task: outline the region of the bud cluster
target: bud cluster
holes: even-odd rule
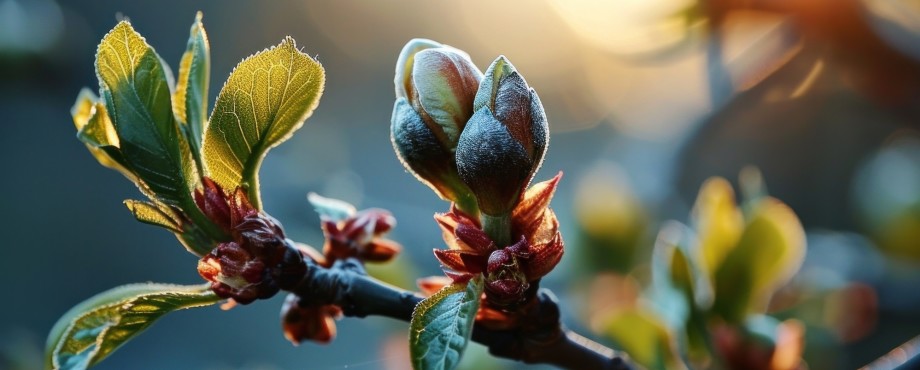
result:
[[[320,267],[331,268],[338,261],[354,258],[364,262],[384,262],[393,258],[402,248],[399,244],[384,237],[396,224],[396,219],[389,211],[374,208],[357,211],[354,206],[343,201],[324,197],[311,193],[308,199],[320,216],[325,242],[322,253],[306,245],[298,244],[299,251],[311,259]],[[321,304],[293,293],[288,295],[281,311],[282,326],[286,338],[296,345],[306,340],[310,340],[321,343],[328,343],[335,337],[336,331],[335,320],[341,318],[343,312],[341,307],[333,304]]]
[[[251,205],[244,190],[240,187],[228,195],[215,183],[206,177],[203,181],[203,189],[196,192],[195,199],[198,206],[208,217],[231,235],[232,240],[221,243],[209,253],[200,259],[198,266],[199,275],[211,283],[211,289],[221,298],[231,298],[238,303],[246,304],[258,299],[266,299],[271,297],[281,289],[291,289],[303,278],[307,268],[300,251],[294,246],[292,241],[286,238],[282,229],[278,222],[270,216],[260,212]]]
[[[553,179],[536,184],[527,191],[523,199],[512,212],[511,232],[518,242],[501,248],[484,232],[479,222],[454,207],[447,213],[434,215],[441,228],[448,250],[434,250],[435,255],[445,268],[445,273],[456,282],[465,281],[480,273],[485,277],[486,303],[491,307],[511,310],[532,297],[531,285],[550,272],[560,260],[564,252],[564,245],[559,229],[558,221],[554,213],[548,206],[561,176],[557,175]]]

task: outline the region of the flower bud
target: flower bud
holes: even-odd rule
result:
[[[404,166],[421,181],[429,186],[443,199],[460,203],[470,196],[470,191],[459,178],[454,155],[457,143],[467,121],[473,113],[473,102],[482,74],[463,51],[428,40],[414,39],[404,47],[397,62],[395,83],[397,96],[391,121],[391,138],[397,154]]]
[[[330,219],[323,220],[322,227],[326,240],[323,250],[325,258],[324,266],[331,266],[335,261],[352,257],[368,262],[385,262],[390,260],[401,251],[401,246],[396,242],[383,237],[396,225],[396,218],[387,210],[373,208],[359,211],[338,221],[334,221]]]
[[[285,338],[292,342],[295,346],[306,340],[311,340],[321,343],[329,343],[336,336],[336,327],[334,321],[343,315],[340,307],[333,305],[303,305],[301,298],[294,294],[289,294],[286,298],[281,311],[282,327]]]
[[[231,220],[231,210],[227,195],[220,186],[211,179],[207,177],[202,177],[202,190],[196,190],[194,194],[194,199],[197,206],[208,218],[222,229],[229,235],[232,229]]]
[[[489,257],[485,285],[486,298],[492,307],[501,308],[513,308],[527,298],[525,294],[530,285],[526,276],[522,270],[517,257],[509,247],[494,251]],[[521,243],[527,243],[523,239]]]
[[[260,213],[251,213],[241,219],[232,229],[233,241],[220,244],[200,260],[198,266],[199,273],[205,280],[210,281],[212,290],[221,298],[232,298],[239,303],[246,304],[258,299],[270,298],[281,289],[291,289],[302,279],[306,272],[306,265],[300,252],[289,239],[285,238],[283,231],[275,219]],[[245,214],[245,207],[234,207],[244,209]]]
[[[547,120],[541,103],[537,95],[505,57],[499,56],[488,69],[480,85],[473,104],[474,113],[464,129],[457,144],[456,159],[460,177],[476,196],[480,210],[491,217],[505,215],[513,209],[542,162],[548,142]]]

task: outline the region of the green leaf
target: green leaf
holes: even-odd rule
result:
[[[118,138],[104,105],[95,94],[84,87],[79,94],[77,100],[71,110],[75,126],[78,132],[77,136],[86,146],[99,163],[106,167],[115,169],[134,182],[138,182],[137,178],[127,167],[118,149]]]
[[[177,220],[175,215],[166,208],[168,206],[159,206],[151,202],[147,202],[138,200],[126,200],[124,203],[135,218],[141,222],[157,226],[163,227],[175,233],[182,233],[182,228],[181,223]]]
[[[715,277],[715,272],[726,257],[737,244],[744,226],[744,220],[741,212],[738,208],[735,199],[735,194],[729,182],[719,177],[714,177],[707,180],[701,188],[692,212],[693,227],[697,230],[702,256],[702,262],[711,277]]]
[[[659,319],[648,312],[638,309],[631,309],[616,313],[611,318],[606,327],[607,333],[619,346],[622,350],[629,354],[636,362],[651,370],[686,369],[685,364],[679,360],[674,347],[675,342],[666,326]]]
[[[246,188],[254,207],[261,208],[258,187],[258,170],[267,151],[290,137],[312,113],[318,103],[324,87],[324,71],[321,65],[311,57],[297,49],[295,41],[290,36],[274,47],[258,53],[244,60],[235,68],[219,94],[208,125],[204,133],[202,155],[205,169],[209,176],[230,192],[238,186]]]
[[[171,72],[156,53],[132,27],[128,21],[122,21],[105,36],[97,48],[96,69],[104,102],[118,138],[118,148],[128,166],[162,202],[180,207],[188,212],[195,206],[190,193],[197,183],[195,168],[186,140],[180,135],[171,106]]]
[[[708,272],[704,269],[702,260],[703,256],[700,249],[700,244],[691,230],[680,222],[670,221],[663,226],[658,236],[653,250],[652,263],[652,272],[653,284],[654,288],[674,289],[680,291],[699,308],[707,308],[713,303],[713,288]]]
[[[410,353],[414,370],[447,370],[455,368],[469,342],[483,289],[482,277],[478,276],[465,284],[452,284],[445,287],[435,294],[425,299],[416,306],[410,325]]]
[[[741,323],[750,314],[764,312],[771,296],[780,287],[788,281],[801,265],[806,250],[804,230],[796,215],[788,206],[773,198],[767,197],[755,207],[751,219],[745,228],[738,244],[727,256],[716,272],[715,282],[716,286],[713,310],[723,318],[732,323]]]
[[[182,309],[212,305],[220,300],[206,285],[186,286],[147,283],[121,286],[99,294],[79,304],[67,312],[53,327],[47,342],[45,364],[46,369],[76,370],[85,369],[96,364],[126,342],[147,328],[156,320],[166,313]]]
[[[181,59],[178,74],[176,89],[172,96],[172,104],[175,115],[182,127],[190,144],[192,154],[196,159],[196,163],[200,163],[200,149],[203,130],[207,121],[207,103],[210,67],[209,41],[202,23],[202,14],[199,10],[190,31],[190,35],[186,50]]]
[[[344,220],[352,216],[357,212],[354,206],[344,201],[336,199],[324,197],[312,192],[308,194],[308,201],[313,206],[315,211],[321,216],[321,218],[336,222]]]

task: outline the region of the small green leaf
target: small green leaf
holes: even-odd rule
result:
[[[198,12],[190,31],[190,35],[186,50],[181,59],[178,74],[176,89],[172,96],[172,105],[177,119],[182,126],[191,147],[191,152],[196,159],[196,163],[200,163],[200,149],[203,130],[207,121],[207,103],[210,66],[209,41],[202,23],[202,13]]]
[[[483,289],[482,277],[478,276],[467,283],[449,285],[416,306],[410,325],[410,353],[414,370],[453,370],[459,362],[471,336]]]
[[[181,224],[172,213],[165,210],[159,206],[151,202],[136,200],[125,200],[125,204],[136,219],[141,222],[157,226],[163,227],[175,233],[182,233]],[[162,207],[166,207],[164,204]]]
[[[313,206],[315,211],[323,218],[335,222],[341,221],[352,216],[357,212],[354,206],[344,201],[336,199],[324,197],[312,192],[308,194],[308,201]]]
[[[206,285],[186,286],[147,283],[121,286],[99,294],[79,304],[70,310],[54,325],[47,341],[45,364],[46,369],[74,370],[85,369],[96,364],[126,342],[147,328],[156,320],[166,313],[182,309],[212,305],[220,300]]]
[[[727,256],[716,272],[715,285],[715,301],[712,309],[726,320],[733,323],[741,323],[750,313],[762,313],[776,289],[785,284],[800,267],[805,254],[805,235],[801,224],[793,211],[779,200],[767,197],[755,207],[751,219],[745,228],[738,244]]]
[[[242,61],[233,71],[219,94],[208,125],[204,133],[202,155],[205,169],[209,176],[225,189],[231,190],[239,186],[247,188],[250,200],[256,208],[261,208],[258,187],[258,170],[267,151],[290,137],[312,113],[318,103],[324,87],[324,71],[321,65],[311,57],[297,49],[295,41],[289,37],[275,47],[258,53]]]
[[[607,325],[607,333],[616,343],[638,363],[652,370],[686,369],[685,364],[679,360],[675,350],[675,342],[666,326],[648,312],[638,309],[631,309],[614,314]]]
[[[171,72],[156,53],[132,27],[128,21],[122,21],[105,36],[99,45],[96,58],[96,69],[104,102],[118,138],[118,148],[129,168],[162,202],[181,207],[188,212],[195,206],[190,194],[197,182],[197,176],[194,172],[195,166],[191,159],[188,144],[180,134],[171,108]]]
[[[77,136],[85,145],[98,162],[104,166],[118,171],[134,182],[138,182],[137,178],[127,167],[118,149],[118,138],[104,105],[95,94],[84,87],[79,94],[77,100],[71,110],[75,126],[78,132]]]
[[[743,216],[735,201],[735,194],[729,182],[719,177],[714,177],[707,180],[701,188],[692,213],[693,224],[698,233],[703,264],[712,278],[724,259],[737,244],[744,226]]]
[[[652,269],[653,285],[657,287],[664,285],[682,292],[698,307],[705,309],[711,305],[713,300],[713,288],[708,272],[704,269],[702,260],[703,256],[700,249],[700,244],[691,230],[680,222],[670,221],[665,224],[659,234],[653,250]]]

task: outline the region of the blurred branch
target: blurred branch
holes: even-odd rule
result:
[[[472,335],[473,340],[488,347],[492,355],[531,364],[545,363],[568,369],[628,370],[637,368],[626,355],[613,350],[564,328],[561,323],[558,302],[551,292],[542,288],[537,297],[538,301],[527,313],[522,325],[513,329],[505,330],[490,329],[477,324]],[[381,282],[367,275],[361,263],[357,259],[349,258],[337,261],[331,268],[324,268],[307,259],[309,269],[303,281],[292,292],[300,296],[303,303],[321,305],[332,304],[340,306],[345,316],[351,317],[383,316],[409,322],[416,305],[423,300],[422,296]]]
[[[882,357],[863,367],[861,370],[876,370],[891,369],[904,370],[920,368],[920,335],[894,349]]]

